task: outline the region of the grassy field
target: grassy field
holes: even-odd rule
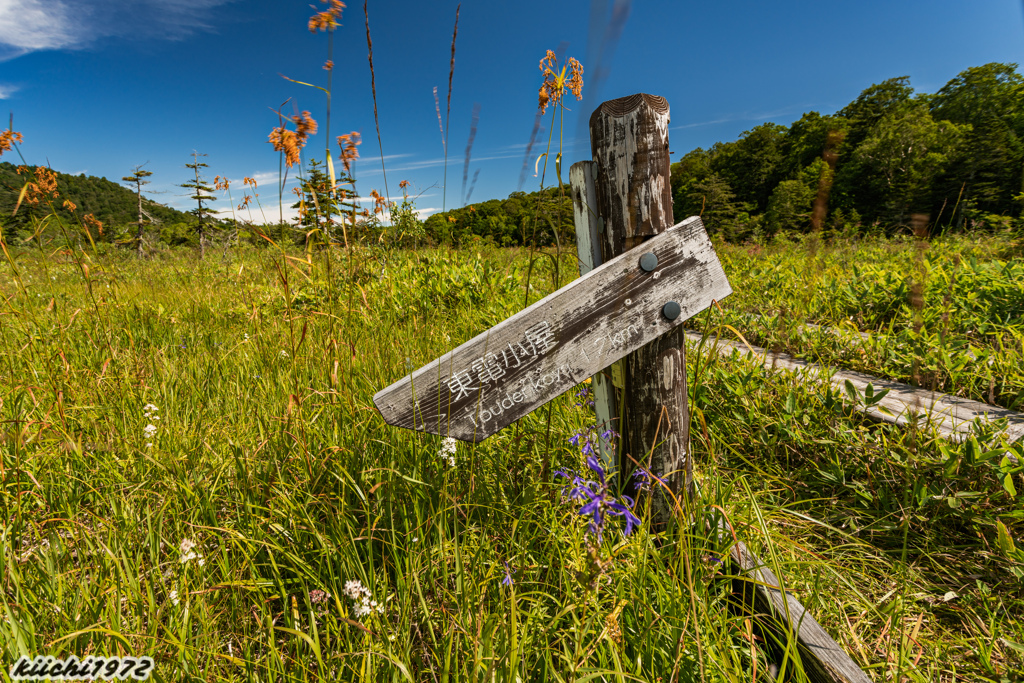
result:
[[[568,439],[593,420],[572,391],[487,441],[448,450],[440,439],[387,427],[372,406],[371,394],[575,277],[575,258],[513,250],[384,252],[364,250],[303,258],[269,249],[233,251],[198,264],[190,251],[160,251],[144,262],[119,253],[93,258],[80,252],[16,253],[0,269],[0,637],[6,668],[21,655],[151,654],[155,680],[604,681],[764,681],[773,662],[801,681],[801,663],[792,656],[774,662],[749,621],[731,610],[721,548],[691,519],[718,510],[875,681],[1020,681],[1024,663],[1024,512],[1020,498],[1022,444],[1002,444],[983,426],[963,445],[864,420],[833,391],[739,360],[690,349],[694,450],[699,496],[675,526],[656,536],[642,528],[626,537],[619,519],[594,538],[554,470],[585,471],[584,456]],[[924,245],[908,241],[717,247],[736,294],[691,325],[790,350],[811,358],[931,386],[1021,409],[1024,334],[1021,243],[1007,235],[979,240],[950,237]],[[879,340],[854,346],[800,330],[803,323],[856,328]]]

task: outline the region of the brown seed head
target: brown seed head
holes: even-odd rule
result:
[[[548,105],[561,103],[564,93],[568,88],[578,100],[582,100],[583,74],[582,65],[574,58],[569,58],[559,71],[556,54],[552,50],[547,50],[546,55],[540,62],[540,67],[544,80],[539,91],[538,102],[541,113],[545,113]],[[566,71],[570,72],[567,79]]]
[[[0,132],[0,157],[3,153],[12,149],[14,143],[22,143],[23,138],[21,133],[8,129],[8,130]]]
[[[94,217],[94,215],[90,213],[91,214],[86,214],[83,218],[83,223],[86,227],[88,231],[89,228],[95,228],[100,235],[104,234],[103,233],[103,223]]]
[[[300,161],[300,147],[297,143],[295,133],[289,130],[284,125],[274,128],[268,137],[268,140],[272,145],[275,151],[283,152],[285,156],[285,163],[290,168]]]
[[[341,159],[346,173],[350,172],[352,162],[359,157],[357,146],[361,143],[360,134],[354,131],[349,134],[338,136],[337,140],[341,153]]]
[[[310,18],[308,22],[308,27],[309,31],[315,33],[318,31],[332,31],[340,25],[342,10],[347,6],[340,0],[323,0],[323,2],[330,4],[330,9],[317,13]]]
[[[304,145],[308,136],[316,134],[317,128],[317,122],[311,116],[310,111],[304,111],[299,115],[295,115],[292,119],[296,126],[296,133],[299,137],[301,142],[300,147]]]

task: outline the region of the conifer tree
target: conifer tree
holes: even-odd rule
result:
[[[130,184],[135,184],[138,204],[138,226],[135,238],[137,254],[140,258],[143,256],[143,244],[142,240],[144,225],[144,215],[142,205],[142,200],[141,187],[149,183],[149,181],[144,179],[152,175],[151,171],[142,170],[142,166],[136,166],[134,170],[130,176],[121,177],[123,182]]]
[[[217,198],[211,194],[213,190],[202,175],[200,169],[207,168],[208,164],[198,161],[199,157],[208,156],[194,151],[193,155],[194,163],[184,165],[194,171],[195,180],[178,185],[194,192],[189,198],[197,201],[197,209],[187,212],[196,218],[195,230],[199,237],[200,253],[201,261],[205,256],[207,240],[206,218],[218,212],[204,206],[203,201],[211,202]]]

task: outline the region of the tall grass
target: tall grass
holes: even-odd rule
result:
[[[652,533],[643,499],[635,509],[643,524],[627,537],[619,519],[595,537],[556,471],[587,472],[584,454],[569,440],[594,421],[585,404],[570,393],[481,444],[451,446],[434,437],[387,427],[371,404],[372,393],[559,287],[576,264],[558,250],[391,250],[386,257],[344,234],[346,248],[304,254],[239,247],[231,263],[197,263],[184,251],[155,249],[147,262],[85,249],[65,229],[39,232],[29,246],[5,243],[0,285],[0,645],[9,663],[24,655],[150,654],[157,680],[676,681],[805,680],[795,643],[760,631],[737,603],[727,543],[708,527],[720,514],[875,680],[1002,680],[1024,667],[1023,564],[1009,549],[1024,527],[1015,488],[1024,446],[1000,443],[982,426],[965,444],[951,445],[926,432],[868,423],[827,388],[696,347],[690,385],[698,492],[668,529]],[[907,264],[904,246],[885,243],[851,244],[817,255],[812,289],[793,263],[808,257],[797,245],[778,244],[767,257],[745,248],[717,245],[736,291],[724,312],[699,321],[711,333],[728,324],[758,333],[754,312],[775,331],[811,322],[838,325],[856,307],[859,330],[903,336],[906,316],[889,264]],[[1014,301],[1014,258],[954,237],[932,249],[961,261],[927,260],[926,302],[945,291],[940,317],[925,305],[919,335],[941,333],[947,354],[965,343],[1010,378],[989,392],[1014,406],[1021,321],[992,313],[995,301]],[[284,163],[295,164],[316,122],[305,112],[280,119],[274,134]],[[582,85],[582,68],[547,55],[541,67],[549,102]],[[970,372],[946,369],[943,387],[972,394],[979,390]],[[333,34],[342,5],[333,1],[309,25]],[[341,157],[348,173],[357,142],[343,135]],[[872,368],[898,376],[894,363],[880,354]],[[831,360],[847,360],[821,343],[811,351]],[[778,331],[761,335],[773,344],[794,343]],[[907,338],[918,354],[931,342]]]
[[[583,455],[566,440],[591,419],[569,394],[552,403],[550,431],[541,412],[477,446],[458,445],[454,467],[439,457],[439,439],[387,427],[372,408],[371,396],[379,387],[518,310],[524,293],[527,254],[514,251],[401,253],[382,276],[369,255],[356,248],[352,267],[358,286],[350,320],[321,263],[281,263],[264,252],[242,252],[229,269],[195,266],[189,257],[173,251],[145,263],[113,256],[82,269],[66,258],[14,253],[24,289],[7,273],[0,283],[6,304],[2,348],[3,610],[0,632],[8,662],[23,654],[152,654],[160,678],[431,680],[745,680],[771,666],[770,649],[733,608],[717,542],[701,525],[682,524],[658,536],[610,529],[599,544],[561,493],[563,482],[540,475],[546,458],[558,469],[584,470]],[[1017,509],[979,453],[934,441],[930,436],[862,422],[832,396],[753,366],[707,356],[692,386],[700,495],[692,510],[725,509],[739,536],[770,562],[816,617],[874,676],[985,681],[1020,664],[1021,604],[1005,560],[985,549],[997,516],[1018,533]],[[358,579],[384,610],[359,617],[345,584]],[[550,259],[535,262],[534,287],[549,291],[554,275]],[[956,461],[956,486],[942,475]],[[150,403],[161,420],[146,419]]]

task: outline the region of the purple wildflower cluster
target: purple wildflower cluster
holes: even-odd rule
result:
[[[573,445],[581,448],[582,453],[586,456],[596,455],[596,450],[595,448],[598,437],[604,442],[608,450],[612,450],[615,444],[615,440],[619,437],[618,433],[611,429],[607,429],[598,434],[599,427],[595,426],[590,426],[584,430],[574,434],[569,438],[569,442]]]
[[[574,394],[579,399],[575,404],[577,408],[588,407],[594,407],[595,403],[590,385],[585,385]]]
[[[592,447],[586,459],[587,466],[598,479],[589,481],[576,472],[557,471],[555,476],[567,478],[570,483],[562,492],[563,497],[583,504],[578,511],[581,516],[589,517],[588,531],[596,536],[599,544],[606,524],[611,517],[623,517],[626,524],[624,535],[629,536],[640,521],[631,510],[634,504],[633,499],[625,495],[618,497],[611,492],[604,470],[595,456]],[[592,445],[588,439],[585,445]]]

